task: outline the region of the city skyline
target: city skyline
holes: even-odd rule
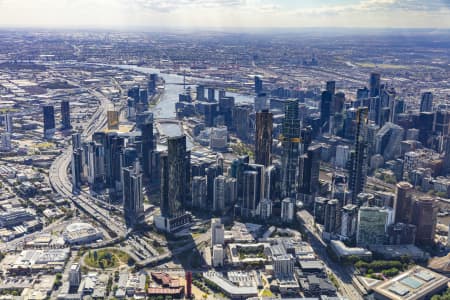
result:
[[[194,29],[230,29],[245,28],[249,29],[266,28],[334,28],[338,27],[351,28],[450,28],[450,18],[444,18],[450,14],[450,2],[446,0],[421,1],[415,0],[347,0],[343,1],[329,0],[314,1],[310,0],[295,1],[291,0],[184,0],[180,1],[170,0],[161,1],[151,0],[134,0],[130,1],[118,0],[79,0],[71,1],[41,0],[32,1],[24,0],[0,0],[0,27],[34,27],[57,28],[89,28],[134,29],[150,28],[167,29],[179,28]]]

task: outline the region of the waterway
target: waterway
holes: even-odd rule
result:
[[[118,67],[133,70],[147,74],[156,73],[166,81],[165,89],[157,105],[153,109],[155,119],[160,118],[176,118],[175,109],[175,103],[178,102],[178,95],[184,92],[184,88],[182,84],[184,80],[182,75],[161,73],[161,70],[153,68],[130,65],[122,65]],[[254,99],[252,96],[239,94],[235,93],[227,92],[227,96],[231,96],[235,97],[235,104],[248,103],[253,103]],[[191,81],[198,79],[199,82],[204,79],[199,78],[185,77]],[[186,87],[190,86],[192,90],[195,89],[195,85],[186,85]],[[216,90],[216,98],[218,96]]]

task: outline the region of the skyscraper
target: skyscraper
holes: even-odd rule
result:
[[[215,102],[215,89],[213,88],[208,88],[208,102]]]
[[[103,144],[104,148],[105,160],[105,182],[107,187],[115,189],[121,181],[120,158],[121,149],[124,147],[124,138],[119,136],[116,132],[107,132],[105,141]]]
[[[256,95],[254,102],[254,107],[256,112],[261,112],[259,111],[267,110],[269,105],[267,95],[265,92],[260,92],[260,93]]]
[[[327,81],[326,84],[326,91],[330,93],[331,95],[335,95],[335,90],[336,82],[334,81]]]
[[[192,180],[192,186],[191,190],[192,194],[192,207],[195,208],[205,209],[207,206],[207,180],[205,176],[195,176]]]
[[[54,107],[51,105],[46,105],[44,106],[43,107],[43,122],[44,134],[44,138],[47,138],[51,136],[55,131],[55,124]]]
[[[308,147],[306,154],[300,156],[299,159],[298,184],[298,192],[302,194],[311,195],[315,195],[315,193],[319,191],[319,179],[320,165],[321,145],[316,145]]]
[[[168,149],[167,154],[161,157],[161,218],[155,218],[155,225],[159,228],[170,232],[181,226],[185,225],[189,221],[189,217],[185,213],[185,209],[190,203],[191,198],[190,152],[186,147],[186,135],[169,137],[167,140]]]
[[[249,120],[250,113],[252,112],[252,107],[249,105],[236,105],[233,110],[233,128],[235,129],[237,137],[245,141],[249,140],[250,136],[249,129],[250,129]]]
[[[134,166],[122,168],[123,176],[123,195],[124,215],[126,223],[128,227],[134,227],[144,221],[143,194],[142,178],[142,174],[139,162],[137,160]]]
[[[263,91],[263,83],[262,79],[259,76],[255,76],[254,79],[254,90],[256,95],[257,95]]]
[[[433,198],[426,196],[417,199],[414,203],[412,223],[416,226],[416,243],[422,245],[433,245],[434,243],[435,230],[437,221],[437,216],[438,208],[436,202]]]
[[[196,100],[200,101],[204,101],[205,99],[205,87],[202,85],[198,85],[196,88]]]
[[[63,129],[69,129],[71,128],[70,109],[70,105],[69,101],[65,100],[61,101],[61,121]]]
[[[430,92],[426,92],[422,94],[420,106],[420,112],[432,112],[433,106],[433,94]]]
[[[151,167],[152,163],[151,161],[152,153],[154,150],[154,145],[153,141],[154,137],[153,132],[153,114],[150,112],[145,112],[137,116],[136,119],[141,119],[138,125],[139,129],[141,133],[142,151],[142,163],[144,176],[148,178],[152,178],[152,169]]]
[[[220,175],[214,179],[214,188],[213,211],[221,213],[225,212],[226,208],[231,206],[235,202],[236,194],[236,179],[227,177]]]
[[[298,162],[300,138],[300,122],[299,115],[298,100],[294,99],[286,100],[285,107],[285,117],[282,124],[282,135],[279,139],[282,141],[281,170],[282,170],[281,187],[282,197],[287,197],[294,196],[296,192],[296,175],[298,166]]]
[[[410,183],[406,182],[399,182],[396,186],[396,196],[394,201],[395,223],[403,223],[408,224],[412,222],[413,204],[412,194],[413,192],[413,187]]]
[[[333,99],[333,94],[332,94],[328,91],[324,91],[321,96],[321,103],[320,110],[321,114],[320,116],[321,132],[326,134],[329,130],[330,126],[331,108]]]
[[[255,148],[255,163],[263,165],[267,168],[271,163],[272,140],[273,120],[273,114],[266,110],[256,113],[256,125]]]
[[[257,176],[257,172],[253,171],[245,171],[243,175],[243,202],[241,215],[246,216],[251,216],[252,209],[256,209],[257,201],[257,191],[258,185]]]
[[[371,97],[375,97],[380,96],[381,78],[379,73],[371,73],[370,76],[369,87],[370,85],[369,92],[369,96]]]
[[[368,142],[367,139],[368,111],[368,107],[362,107],[358,109],[356,119],[356,127],[355,146],[354,150],[351,154],[350,173],[349,183],[349,187],[352,192],[352,203],[356,203],[356,198],[359,193],[362,192],[366,181],[367,170],[368,166],[367,147]]]
[[[5,123],[5,131],[8,133],[12,133],[13,131],[13,118],[11,114],[7,113],[4,117]]]
[[[83,154],[82,149],[76,149],[72,154],[71,170],[72,178],[72,187],[73,191],[76,191],[80,189],[82,182],[81,183],[82,171],[83,167],[82,158]]]

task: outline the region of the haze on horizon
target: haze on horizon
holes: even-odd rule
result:
[[[0,27],[38,27],[61,28],[116,28],[123,29],[137,27],[178,28],[212,28],[216,29],[237,28],[294,28],[317,27],[382,28],[450,28],[450,0],[288,0],[0,0]]]

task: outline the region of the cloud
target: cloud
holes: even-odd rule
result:
[[[177,10],[186,9],[192,9],[194,8],[201,9],[232,8],[238,6],[245,5],[246,0],[127,0],[122,0],[129,4],[145,9],[161,12],[172,12]]]

